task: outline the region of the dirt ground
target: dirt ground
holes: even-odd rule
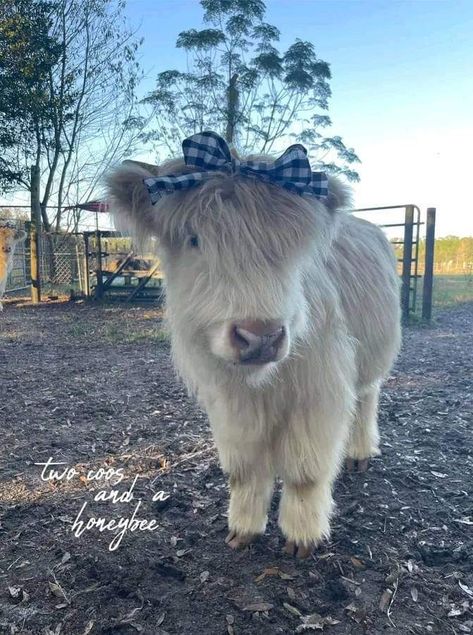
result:
[[[472,377],[473,373],[473,303],[440,314],[434,327],[406,329],[402,354],[382,396],[380,418],[383,456],[373,460],[367,474],[341,473],[335,492],[337,508],[331,541],[321,546],[310,560],[299,562],[281,554],[283,539],[276,526],[277,491],[266,535],[247,550],[235,553],[225,546],[227,489],[212,446],[207,421],[174,377],[159,311],[147,308],[102,307],[66,303],[48,304],[37,308],[7,302],[0,320],[0,633],[61,635],[266,634],[322,630],[328,634],[429,633],[473,633]],[[156,524],[155,528],[128,529],[116,550],[109,549],[115,534],[105,527],[85,529],[78,537],[79,521],[102,518],[104,523],[133,516]],[[138,475],[131,502],[93,500],[113,491],[123,495]],[[50,459],[63,464],[54,466],[60,479],[43,480],[52,474],[43,465]]]

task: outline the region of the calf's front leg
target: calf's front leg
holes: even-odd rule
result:
[[[232,548],[239,548],[248,544],[257,536],[265,532],[267,520],[267,513],[273,489],[273,480],[271,476],[252,469],[247,465],[243,471],[239,469],[230,471],[230,499],[228,515],[228,522],[229,532],[226,539],[227,544]]]
[[[220,407],[208,408],[215,443],[217,448],[222,469],[229,476],[230,500],[228,511],[228,524],[229,532],[226,539],[227,544],[234,549],[245,546],[258,535],[264,533],[267,521],[267,512],[273,491],[274,479],[273,463],[266,438],[264,423],[256,421],[258,413],[246,412],[244,407],[235,408],[239,415],[232,416],[232,412],[226,408],[226,404],[220,404]]]
[[[333,509],[332,484],[328,479],[323,479],[318,482],[311,482],[297,483],[285,482],[279,509],[279,525],[286,538],[286,544],[283,550],[290,555],[295,555],[299,558],[305,558],[309,556],[317,545],[330,534],[330,519]]]
[[[307,416],[295,417],[290,421],[281,438],[278,447],[278,470],[284,482],[279,511],[279,525],[286,539],[285,551],[300,558],[308,557],[322,540],[328,538],[330,533],[330,520],[334,505],[332,495],[333,484],[343,458],[343,451],[347,436],[349,419],[347,415],[337,420]]]

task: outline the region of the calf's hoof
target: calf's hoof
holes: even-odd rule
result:
[[[293,541],[287,540],[283,550],[287,555],[295,556],[299,559],[305,559],[309,557],[313,554],[315,547],[314,543],[308,546],[299,544]]]
[[[348,457],[345,462],[346,468],[349,472],[367,472],[369,465],[369,458],[361,459],[354,459]]]
[[[226,544],[231,548],[235,550],[242,549],[249,545],[256,538],[256,534],[249,534],[243,535],[231,530],[228,534],[225,540]]]

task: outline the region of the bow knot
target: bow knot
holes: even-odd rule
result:
[[[182,144],[184,158],[186,166],[197,168],[195,172],[185,174],[151,177],[144,180],[149,192],[153,204],[157,202],[163,193],[170,193],[195,186],[212,177],[214,171],[224,171],[278,185],[300,195],[308,194],[320,198],[328,197],[328,181],[326,175],[321,172],[312,172],[306,149],[300,144],[292,145],[277,159],[273,162],[254,160],[242,161],[231,155],[230,149],[225,140],[214,132],[202,132],[185,139]]]

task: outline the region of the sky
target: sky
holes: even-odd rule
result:
[[[341,136],[346,145],[354,148],[362,162],[357,169],[362,180],[353,186],[355,207],[416,204],[424,211],[427,207],[437,207],[437,235],[473,235],[473,206],[469,192],[473,166],[473,0],[267,0],[266,20],[281,30],[280,49],[286,48],[297,38],[311,41],[315,46],[318,57],[330,63],[332,74],[329,114],[333,123],[330,132]],[[176,37],[182,30],[202,27],[202,11],[198,0],[128,0],[126,11],[128,19],[144,38],[139,59],[147,77],[140,88],[143,94],[152,90],[156,73],[171,68],[185,69],[185,58],[181,50],[175,48]],[[390,222],[384,214],[383,221]]]

